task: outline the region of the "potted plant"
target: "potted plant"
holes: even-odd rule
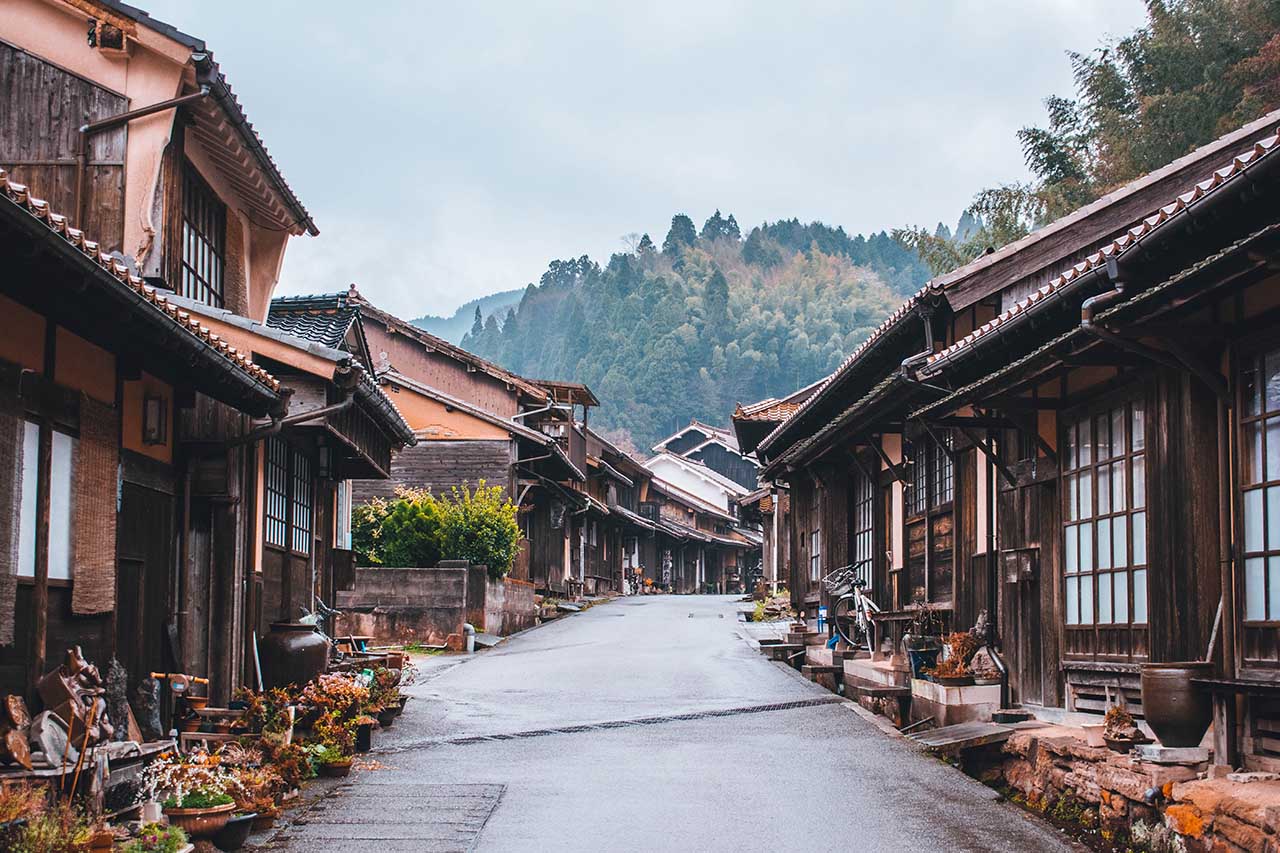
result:
[[[232,851],[241,849],[246,843],[253,829],[257,813],[253,812],[237,811],[229,819],[222,829],[211,837],[214,846],[223,851]]]
[[[361,754],[370,752],[372,747],[372,728],[377,722],[376,718],[367,714],[363,714],[355,719],[355,734],[354,751]]]
[[[90,849],[90,843],[96,831],[96,826],[74,805],[68,801],[61,801],[52,807],[30,817],[17,833],[16,842],[3,849],[35,853],[79,853]]]
[[[198,838],[208,837],[224,827],[236,807],[231,791],[236,781],[221,765],[220,757],[201,751],[182,756],[171,752],[162,753],[143,770],[141,802],[160,800],[165,815],[171,824],[179,826],[190,836]]]
[[[121,853],[177,853],[191,848],[185,832],[177,826],[168,826],[158,823],[144,824],[134,837],[121,848]]]
[[[944,660],[929,671],[934,681],[947,686],[960,686],[973,684],[973,675],[968,663],[977,650],[977,638],[966,632],[955,632],[948,636],[946,643],[947,654]]]
[[[1123,707],[1119,705],[1114,705],[1107,710],[1104,720],[1103,738],[1106,745],[1115,752],[1128,752],[1136,745],[1144,743],[1148,740],[1138,727],[1132,715]]]
[[[935,668],[942,646],[940,638],[942,627],[942,618],[930,604],[918,598],[914,605],[914,612],[903,641],[910,663],[912,677],[917,678],[924,678],[927,672]]]
[[[351,756],[332,744],[319,744],[313,753],[313,760],[316,765],[321,776],[331,778],[339,778],[347,776],[350,772],[353,760]]]

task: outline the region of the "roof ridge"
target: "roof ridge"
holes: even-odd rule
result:
[[[277,379],[216,333],[168,300],[164,294],[131,272],[128,265],[103,251],[99,243],[87,239],[83,231],[70,226],[67,217],[53,212],[47,202],[32,195],[26,185],[11,181],[6,171],[0,167],[0,194],[60,236],[121,283],[139,295],[150,304],[170,317],[174,323],[211,347],[249,376],[275,393],[279,392],[280,384]]]
[[[1068,283],[1097,268],[1105,266],[1108,259],[1122,255],[1178,214],[1218,189],[1277,148],[1280,143],[1280,134],[1274,134],[1254,144],[1249,150],[1234,157],[1229,165],[1214,170],[1207,178],[1196,183],[1192,189],[1177,195],[1173,201],[1161,207],[1129,228],[1118,238],[1090,255],[993,318],[941,350],[927,357],[925,364],[932,365],[971,345],[975,341],[1002,325],[1013,317],[1027,310]]]

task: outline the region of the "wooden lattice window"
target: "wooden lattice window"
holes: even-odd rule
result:
[[[938,509],[952,502],[954,494],[954,474],[952,461],[949,453],[950,445],[949,435],[943,439],[948,443],[945,447],[926,434],[913,441],[910,448],[910,486],[907,496],[907,515],[914,516],[925,514],[929,510]]]
[[[874,504],[875,484],[862,471],[856,471],[853,476],[852,535],[852,558],[855,574],[864,581],[870,591],[873,574],[874,533],[875,511]]]
[[[310,553],[312,532],[312,494],[311,463],[309,458],[298,450],[292,452],[291,491],[291,534],[293,551],[305,555]]]
[[[1241,475],[1243,494],[1244,569],[1244,614],[1247,622],[1280,622],[1280,350],[1273,350],[1247,359],[1242,374],[1241,424],[1242,428]]]
[[[224,302],[223,281],[226,229],[226,207],[191,164],[186,163],[183,170],[182,191],[182,254],[180,292],[185,296],[216,307],[222,307]]]
[[[281,548],[288,547],[288,498],[289,476],[288,467],[290,448],[284,440],[278,437],[274,437],[266,442],[264,519],[265,525],[265,543]]]
[[[1147,564],[1144,411],[1142,401],[1135,397],[1089,413],[1066,427],[1063,479],[1064,525],[1065,619],[1067,626],[1104,625],[1141,625],[1147,622]]]

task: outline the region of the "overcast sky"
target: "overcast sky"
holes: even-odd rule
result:
[[[279,293],[333,292],[354,281],[375,303],[405,317],[446,312],[474,297],[536,281],[550,259],[589,254],[603,263],[627,233],[648,231],[660,243],[674,212],[686,212],[699,224],[718,207],[745,227],[780,218],[817,219],[853,233],[954,220],[979,188],[1026,177],[1014,132],[1043,118],[1042,98],[1072,91],[1066,50],[1089,50],[1105,35],[1126,34],[1144,20],[1141,0],[1007,0],[1003,2],[603,2],[287,2],[283,0],[133,0],[157,18],[206,40],[285,176],[321,228],[321,236],[291,241]]]

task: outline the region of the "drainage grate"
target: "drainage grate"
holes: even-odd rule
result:
[[[812,707],[847,702],[844,697],[829,695],[802,700],[666,715],[522,731],[518,732],[448,738],[428,739],[375,751],[382,754],[396,753],[436,746],[448,746],[465,745],[548,736],[560,734],[569,734],[715,718]]]

